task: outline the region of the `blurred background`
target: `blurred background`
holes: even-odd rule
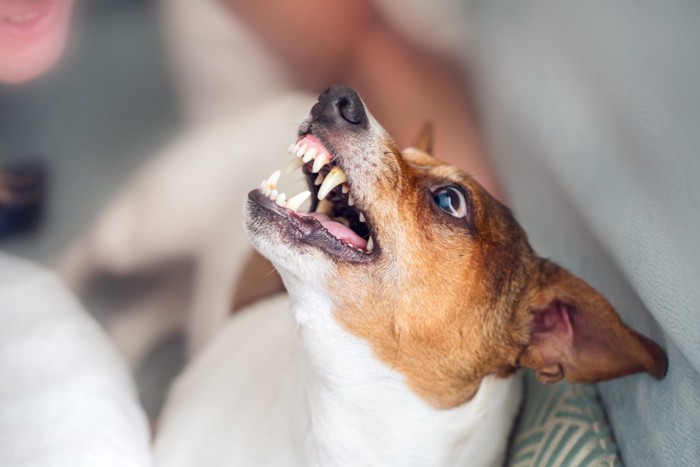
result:
[[[0,87],[0,165],[14,188],[29,200],[21,210],[2,205],[0,248],[57,269],[124,351],[135,372],[145,408],[155,418],[170,380],[230,312],[233,282],[249,251],[241,226],[241,197],[275,169],[288,165],[287,148],[319,92],[334,82],[356,87],[371,110],[401,146],[407,146],[426,120],[436,128],[435,156],[468,171],[494,195],[512,207],[537,251],[581,275],[608,297],[628,324],[662,344],[668,351],[672,370],[662,383],[635,377],[597,386],[625,457],[639,465],[690,465],[700,457],[697,444],[690,441],[700,419],[700,344],[697,340],[700,263],[697,179],[700,175],[700,61],[697,55],[699,7],[695,5],[614,4],[601,8],[588,4],[525,1],[317,0],[94,0],[78,2],[77,21],[67,54],[54,72],[29,84]]]
[[[86,227],[97,211],[146,157],[177,129],[180,119],[177,100],[165,66],[166,60],[158,25],[155,1],[97,0],[80,4],[80,18],[68,54],[57,70],[35,82],[21,85],[0,85],[0,153],[5,166],[40,165],[46,171],[48,196],[40,227],[35,233],[4,240],[3,247],[24,256],[46,262],[58,256],[70,241]]]
[[[180,109],[169,72],[155,2],[139,0],[93,0],[79,4],[79,21],[66,57],[55,71],[37,81],[17,86],[0,86],[0,165],[13,170],[28,171],[30,177],[41,177],[38,206],[27,228],[6,229],[0,245],[4,250],[51,265],[63,254],[70,242],[91,226],[98,212],[159,146],[165,143],[183,125]],[[143,287],[113,279],[104,281],[88,300],[88,307],[103,322],[111,312],[137,298]],[[144,397],[152,414],[157,410],[161,387],[146,387]],[[179,364],[177,353],[172,353],[170,372]],[[138,279],[137,284],[148,284]]]

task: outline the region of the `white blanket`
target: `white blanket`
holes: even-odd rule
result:
[[[0,253],[0,466],[24,467],[29,466],[104,467],[119,466],[138,467],[151,465],[148,426],[143,412],[138,404],[132,380],[121,359],[100,328],[69,293],[55,276],[36,266]]]

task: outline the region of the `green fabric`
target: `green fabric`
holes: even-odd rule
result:
[[[525,392],[523,405],[512,440],[507,465],[512,467],[547,466],[622,466],[617,448],[594,386],[590,385],[570,385],[565,382],[549,385],[539,384],[531,373],[525,376]]]

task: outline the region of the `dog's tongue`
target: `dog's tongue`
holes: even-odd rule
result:
[[[361,249],[365,249],[367,245],[367,241],[358,235],[348,227],[341,223],[333,220],[327,214],[317,213],[300,214],[304,217],[312,217],[318,220],[325,229],[332,235],[343,242],[351,245],[355,248]]]

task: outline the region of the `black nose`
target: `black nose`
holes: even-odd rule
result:
[[[338,85],[333,85],[326,89],[319,97],[318,101],[313,107],[311,111],[312,118],[316,122],[328,124],[349,124],[354,126],[367,127],[367,119],[365,109],[361,99],[357,92],[353,89],[346,86]]]

